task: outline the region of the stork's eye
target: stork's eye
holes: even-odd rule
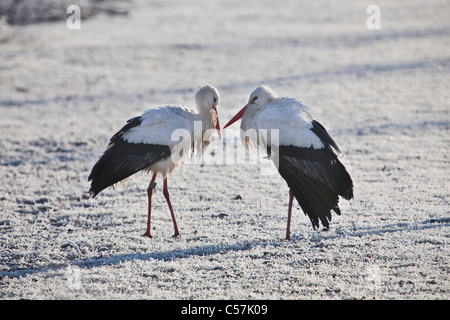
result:
[[[217,102],[217,98],[215,96],[213,99],[214,104],[215,103]]]
[[[257,96],[253,98],[252,103],[254,103],[258,98],[258,96]]]

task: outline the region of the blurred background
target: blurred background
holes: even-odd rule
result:
[[[449,298],[448,272],[450,103],[450,5],[447,0],[377,1],[293,1],[251,0],[247,1],[41,0],[0,0],[0,264],[0,297],[57,298],[89,297],[184,298],[363,298],[368,296],[365,276],[368,263],[379,267],[382,275],[377,298]],[[355,183],[355,199],[341,204],[342,217],[333,217],[332,232],[315,234],[299,207],[293,217],[293,243],[281,242],[287,207],[287,185],[278,175],[262,176],[257,166],[184,166],[171,180],[173,203],[185,237],[176,242],[166,240],[170,221],[161,194],[157,194],[154,225],[158,227],[151,245],[139,237],[145,222],[147,174],[132,176],[124,189],[106,190],[98,200],[89,198],[87,176],[112,135],[128,120],[155,106],[180,103],[194,108],[194,93],[206,83],[214,84],[222,94],[219,114],[223,125],[247,102],[250,93],[260,84],[270,85],[280,96],[291,96],[303,101],[336,141],[344,155],[343,161]],[[83,291],[67,292],[57,270],[72,262],[82,267]],[[71,27],[77,13],[66,9],[73,5],[80,7],[79,29]],[[366,10],[374,4],[380,9],[378,18]],[[377,18],[380,28],[369,28]],[[214,143],[229,143],[225,131],[223,140]],[[238,194],[243,201],[233,201]]]

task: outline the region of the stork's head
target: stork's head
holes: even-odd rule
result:
[[[242,118],[247,109],[253,109],[255,112],[260,108],[273,101],[276,97],[273,91],[267,86],[262,85],[256,88],[251,94],[248,102],[224,127],[224,129],[232,124],[241,118]]]
[[[247,105],[257,105],[255,106],[260,107],[264,106],[274,100],[276,97],[273,91],[267,86],[262,85],[256,88],[251,94]]]
[[[200,89],[196,94],[195,98],[196,104],[198,109],[201,114],[211,114],[213,118],[216,125],[215,125],[219,135],[221,138],[219,119],[217,108],[219,104],[220,100],[219,91],[213,86],[208,84]]]

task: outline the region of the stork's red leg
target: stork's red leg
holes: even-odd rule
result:
[[[174,213],[172,207],[168,190],[167,182],[167,178],[166,177],[163,181],[164,185],[163,186],[163,193],[166,199],[171,215],[174,227],[175,232],[173,236],[174,237],[180,237],[180,233],[178,229]]]
[[[156,186],[155,180],[157,175],[156,173],[155,173],[152,178],[148,188],[147,190],[148,198],[148,214],[147,229],[145,233],[145,234],[142,235],[150,238],[152,238],[152,236],[150,232],[151,228],[151,202],[153,191]]]
[[[289,190],[289,200],[288,217],[286,233],[286,240],[291,240],[290,235],[290,231],[291,217],[293,201],[293,194],[291,190]]]

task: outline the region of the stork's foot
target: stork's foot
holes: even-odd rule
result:
[[[178,232],[177,232],[171,237],[177,239],[181,238],[181,234]]]
[[[147,232],[145,232],[142,236],[144,237],[153,238],[153,237],[148,230]]]

